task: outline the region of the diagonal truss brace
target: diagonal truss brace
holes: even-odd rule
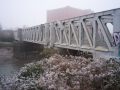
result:
[[[79,45],[79,44],[76,31],[74,26],[72,22],[70,22],[71,27],[75,38],[76,44]]]
[[[60,43],[60,35],[58,31],[58,29],[56,25],[54,25],[56,34],[57,35],[58,43]]]
[[[85,32],[88,40],[91,48],[93,48],[92,38],[91,37],[88,31],[87,26],[83,20],[82,19],[81,23],[83,27],[83,29]]]
[[[104,38],[108,47],[109,51],[112,51],[112,46],[106,33],[101,21],[100,21],[99,17],[96,17],[96,20],[100,28]]]

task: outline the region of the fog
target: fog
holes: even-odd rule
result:
[[[49,10],[64,7],[69,6],[81,9],[90,9],[94,11],[95,12],[105,11],[106,10],[118,8],[120,7],[120,0],[0,0],[0,22],[4,30],[5,29],[11,29],[22,28],[24,26],[32,26],[46,23],[46,14],[47,10]]]

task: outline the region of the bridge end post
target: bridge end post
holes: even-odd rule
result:
[[[113,25],[113,41],[114,51],[114,55],[120,57],[120,9],[116,9],[114,12]]]
[[[19,41],[22,41],[23,40],[22,33],[22,28],[19,28],[18,31],[18,35]]]

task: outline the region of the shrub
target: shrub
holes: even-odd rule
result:
[[[40,74],[44,72],[44,70],[43,70],[41,65],[36,63],[37,62],[33,62],[33,63],[26,64],[25,67],[23,67],[20,71],[19,77],[24,77],[27,78],[25,77],[35,78]]]
[[[26,65],[22,68],[21,69],[18,75],[14,76],[12,79],[6,80],[11,82],[9,82],[3,84],[2,82],[2,86],[7,86],[8,89],[15,90],[12,88],[23,90],[120,90],[120,60],[118,59],[112,58],[108,60],[102,58],[95,60],[86,59],[82,57],[66,56],[64,57],[56,54],[54,55],[48,59],[46,59],[39,61],[30,63]]]

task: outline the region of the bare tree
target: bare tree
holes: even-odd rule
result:
[[[0,22],[0,31],[2,31],[2,26]]]
[[[28,25],[23,25],[23,28],[26,28],[27,26]]]
[[[2,32],[2,26],[0,22],[0,40],[1,42]]]

